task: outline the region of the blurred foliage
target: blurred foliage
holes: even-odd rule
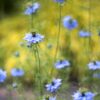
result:
[[[7,15],[7,16],[13,14],[14,14],[20,10],[21,9],[22,1],[20,0],[0,0],[0,19]]]
[[[63,59],[67,59],[71,60],[72,65],[71,68],[71,72],[69,75],[71,79],[71,81],[82,81],[82,77],[83,78],[86,76],[87,66],[90,60],[100,60],[100,38],[98,35],[98,33],[100,29],[100,16],[98,16],[98,12],[100,11],[99,0],[91,0],[91,8],[89,8],[89,0],[66,0],[66,1],[62,6],[62,17],[70,15],[74,18],[78,20],[79,26],[78,28],[70,32],[61,25],[61,31],[60,44],[59,57],[57,58]],[[24,14],[24,10],[30,2],[26,3],[24,1],[24,9],[23,6],[16,6],[20,8],[22,7],[23,11],[18,13],[14,16],[4,19],[0,21],[0,66],[5,68],[8,72],[14,67],[21,67],[26,71],[25,80],[25,81],[30,82],[34,77],[35,79],[36,67],[36,63],[35,59],[34,54],[31,49],[26,47],[23,38],[25,34],[26,33],[30,31],[30,23],[31,19],[29,16],[25,16]],[[47,81],[48,80],[54,75],[58,76],[60,74],[54,69],[53,68],[54,72],[51,77],[50,72],[54,66],[53,63],[55,51],[56,44],[56,40],[58,29],[58,20],[59,16],[58,5],[51,0],[35,0],[37,1],[41,4],[41,8],[40,9],[34,16],[34,31],[40,32],[41,34],[45,35],[45,39],[43,43],[40,43],[40,54],[42,71],[43,77],[43,81]],[[91,43],[92,41],[92,53],[86,53],[86,50],[90,50],[90,46],[87,39],[80,38],[77,33],[82,29],[89,30],[89,26],[91,22],[91,27],[92,38]],[[71,42],[70,49],[67,48],[68,44],[67,39],[68,41],[68,37],[67,33],[71,33],[71,38],[70,36]],[[20,57],[15,57],[14,53],[17,51],[20,53]],[[91,21],[90,23],[89,20],[90,16],[89,15],[89,9],[91,9]],[[12,0],[13,3],[16,0]],[[48,45],[49,46],[51,47],[49,49]],[[69,52],[71,52],[70,54],[69,56]],[[67,75],[68,74],[64,75],[67,76]],[[34,76],[33,74],[34,71]]]

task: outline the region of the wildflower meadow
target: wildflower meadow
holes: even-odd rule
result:
[[[5,1],[5,7],[2,0],[2,5],[0,9],[0,30],[1,28],[0,37],[0,95],[0,100],[100,100],[100,18],[99,14],[100,8],[100,0],[25,0],[19,1],[15,0],[15,2],[3,0]],[[9,4],[6,12],[7,3]]]

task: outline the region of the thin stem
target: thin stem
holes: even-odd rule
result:
[[[31,25],[31,31],[33,31],[33,14],[31,14],[31,23],[30,21]],[[32,5],[33,5],[34,0],[31,1]]]
[[[59,42],[61,29],[61,3],[59,3],[59,23],[58,30],[57,41],[57,45],[55,54],[54,61],[55,62],[57,58],[58,51],[59,47]]]
[[[55,53],[54,58],[54,64],[57,58],[58,51],[59,47],[59,42],[61,29],[61,3],[59,3],[59,24],[58,29],[57,40],[57,44]],[[50,74],[51,76],[53,73],[54,69],[52,67]]]
[[[8,96],[9,94],[8,99],[8,100],[12,100],[12,92],[10,88],[8,91]]]
[[[70,50],[71,46],[71,33],[70,35],[71,31],[69,30],[66,35],[68,36],[66,36],[67,38],[66,37],[67,43],[67,54],[68,60],[71,56],[71,48]]]
[[[38,44],[36,44],[36,48],[37,56],[38,68],[38,72],[39,78],[38,76],[39,80],[39,85],[40,93],[41,97],[43,93],[42,89],[42,85],[41,74],[41,69],[40,64],[41,66],[40,62],[40,58],[39,53]]]
[[[89,31],[92,35],[91,30],[91,0],[89,0],[89,20],[88,18],[89,22]],[[90,51],[89,54],[89,59],[91,59],[90,54],[91,56],[92,50],[92,46],[91,41],[91,37],[90,35],[89,40]]]
[[[41,66],[40,61],[39,53],[38,44],[34,44],[34,48],[32,48],[34,52],[35,58],[36,63],[37,63],[38,72],[37,75],[39,75],[35,77],[38,78],[39,82],[39,87],[41,97],[43,93],[42,89],[42,85],[41,74],[41,69],[40,64]]]

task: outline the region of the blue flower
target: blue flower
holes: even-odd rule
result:
[[[57,91],[61,85],[62,84],[61,81],[63,80],[59,79],[53,79],[53,81],[49,84],[48,84],[45,86],[47,90],[48,91],[52,93]]]
[[[78,25],[78,24],[77,20],[74,19],[70,16],[66,16],[65,18],[64,16],[63,23],[64,27],[70,30],[71,30],[77,27]]]
[[[55,65],[56,68],[59,69],[66,67],[69,67],[70,66],[70,62],[67,60],[60,60],[56,62]]]
[[[26,40],[28,44],[32,44],[40,42],[44,39],[44,36],[43,36],[38,33],[27,33],[25,37],[24,36],[24,40]]]
[[[30,15],[34,13],[40,8],[40,4],[36,2],[37,3],[35,3],[32,5],[28,7],[27,8],[25,11],[26,16],[27,15]]]
[[[89,32],[84,31],[80,31],[79,33],[80,37],[87,37],[91,36],[91,33]]]
[[[1,68],[0,71],[0,83],[3,83],[5,80],[7,76],[6,73],[6,71],[3,71]]]
[[[94,62],[90,62],[88,65],[89,69],[91,70],[95,70],[100,69],[100,61],[92,61]]]
[[[63,0],[54,0],[55,2],[62,3],[65,1]]]
[[[73,100],[94,100],[94,96],[97,95],[91,92],[83,92],[77,91],[76,94],[75,92],[73,96],[72,94]]]
[[[11,75],[14,77],[20,77],[24,75],[24,71],[22,69],[18,68],[13,68],[11,71]]]

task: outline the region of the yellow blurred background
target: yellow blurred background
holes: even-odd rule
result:
[[[90,59],[88,58],[91,58],[91,62],[93,60],[100,60],[100,36],[98,35],[100,32],[100,18],[99,13],[100,11],[99,0],[66,0],[64,4],[62,4],[62,19],[66,16],[71,16],[77,20],[79,27],[75,29],[70,32],[71,44],[70,48],[72,53],[72,55],[68,56],[67,53],[67,47],[68,45],[67,40],[68,38],[67,33],[70,33],[67,29],[63,27],[62,20],[61,23],[61,28],[60,43],[59,52],[58,50],[59,55],[58,59],[72,59],[73,64],[71,72],[71,76],[74,80],[78,77],[80,79],[85,76],[85,71],[87,70],[87,66],[85,66],[89,63]],[[30,26],[31,18],[28,16],[24,15],[24,13],[25,9],[30,2],[30,1],[27,0],[26,3],[24,0],[24,4],[22,1],[22,6],[20,6],[21,10],[16,13],[16,14],[4,17],[0,22],[0,67],[6,69],[8,73],[14,67],[22,67],[26,72],[27,73],[25,79],[27,81],[29,81],[34,78],[32,77],[33,73],[29,73],[33,70],[35,74],[35,63],[34,55],[31,50],[26,47],[23,39],[26,33],[30,32]],[[52,0],[35,0],[38,1],[41,5],[41,6],[39,10],[34,16],[33,20],[34,26],[34,30],[44,35],[45,37],[44,42],[40,43],[40,50],[41,66],[43,67],[44,71],[43,76],[44,74],[44,80],[46,80],[50,75],[49,71],[51,70],[54,65],[53,64],[54,55],[55,53],[56,41],[58,30],[58,25],[59,11],[58,4],[56,3]],[[89,26],[91,23],[92,43],[92,53],[88,55],[85,51],[89,49],[88,40],[80,37],[79,36],[78,32],[82,29],[89,31]],[[20,57],[15,57],[15,52],[19,52]],[[90,18],[90,12],[88,11],[91,11],[91,21]],[[51,48],[47,47],[51,44]],[[91,1],[91,8],[90,6],[90,2],[88,1]],[[55,75],[57,73],[56,69],[55,71]]]

